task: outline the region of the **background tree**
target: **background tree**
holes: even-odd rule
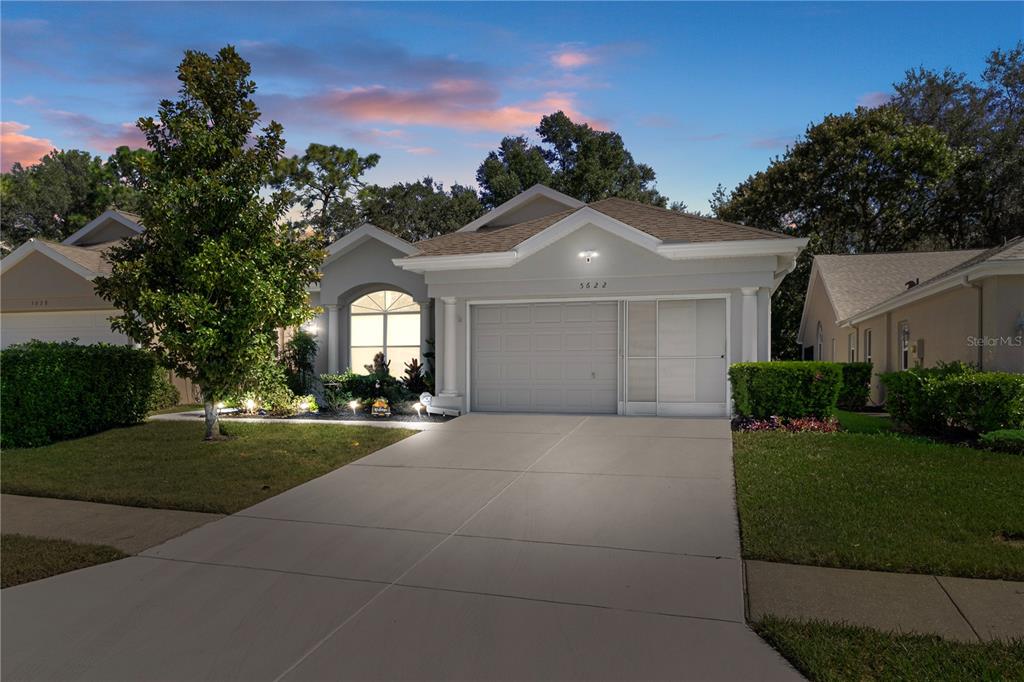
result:
[[[656,172],[649,166],[635,161],[618,133],[596,130],[584,123],[576,123],[560,111],[543,117],[537,129],[542,145],[530,145],[524,137],[505,137],[497,150],[489,153],[478,169],[476,177],[482,191],[481,198],[486,208],[493,208],[536,183],[542,183],[587,203],[610,197],[620,197],[664,207],[669,201],[655,189]]]
[[[816,253],[865,253],[907,249],[919,242],[936,219],[938,188],[953,175],[958,157],[942,133],[929,126],[907,123],[893,106],[873,109],[859,108],[854,113],[827,116],[822,122],[809,127],[804,135],[767,169],[748,178],[725,198],[718,192],[712,202],[716,217],[812,239],[795,272],[789,275],[773,296],[773,350],[781,358],[800,357],[796,337],[812,256]]]
[[[957,171],[937,188],[937,219],[932,228],[933,244],[939,248],[966,248],[990,246],[1024,232],[1024,43],[1008,51],[996,50],[989,55],[979,83],[974,83],[964,74],[947,69],[940,73],[922,68],[909,70],[901,82],[894,84],[895,96],[891,103],[909,122],[930,126],[943,133],[959,156]]]
[[[454,231],[483,214],[484,210],[475,189],[456,184],[446,191],[442,183],[436,182],[429,176],[419,181],[408,183],[397,183],[388,187],[373,185],[366,188],[360,195],[360,215],[363,222],[368,222],[387,230],[409,241],[431,238]]]
[[[130,166],[148,152],[120,147],[105,164],[100,158],[82,150],[53,150],[34,165],[24,167],[18,162],[0,180],[0,203],[3,207],[0,217],[0,238],[10,250],[32,237],[60,242],[112,206],[129,211],[138,209],[138,187],[133,182]]]
[[[222,396],[245,386],[274,363],[278,328],[299,324],[313,315],[307,301],[306,287],[317,280],[323,253],[320,239],[296,239],[279,224],[293,197],[282,189],[265,198],[260,192],[270,180],[284,149],[281,126],[273,120],[257,132],[260,113],[251,98],[256,89],[248,65],[230,45],[212,56],[188,50],[178,69],[179,99],[161,101],[157,119],[146,117],[137,122],[154,154],[142,163],[143,184],[141,210],[146,231],[111,250],[112,275],[96,279],[97,292],[124,313],[114,318],[111,326],[156,353],[162,364],[201,386],[206,413],[206,438],[220,437],[215,404]]]
[[[362,177],[366,172],[376,166],[380,159],[379,154],[371,154],[362,158],[356,150],[333,145],[311,143],[302,156],[294,156],[279,160],[274,172],[274,187],[292,190],[302,211],[304,222],[319,232],[327,243],[333,241],[358,224],[355,195],[364,185]]]

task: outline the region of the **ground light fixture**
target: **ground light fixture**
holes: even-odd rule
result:
[[[424,406],[422,403],[418,402],[413,406],[417,413],[418,417],[422,416],[421,412]]]
[[[299,403],[298,407],[300,412],[308,412],[310,407],[310,403],[307,401],[303,401]]]
[[[586,250],[578,252],[580,253],[577,255],[587,263],[589,263],[600,255],[598,251],[594,250]]]
[[[356,415],[356,410],[359,404],[360,403],[356,400],[351,400],[348,405],[352,411],[354,418]]]
[[[244,401],[244,406],[247,412],[253,412],[256,406],[256,402],[253,398],[249,398]]]

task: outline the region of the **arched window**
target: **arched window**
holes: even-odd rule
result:
[[[420,355],[420,306],[408,295],[399,291],[384,290],[368,294],[352,302],[350,310],[350,348],[351,370],[357,373],[366,373],[365,366],[372,364],[375,353],[384,352],[386,359],[391,362],[390,368],[392,376],[401,376],[404,372],[405,364]]]

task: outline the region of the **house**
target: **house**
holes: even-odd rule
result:
[[[933,366],[940,362],[963,361],[987,370],[1024,372],[1024,237],[1018,237],[992,249],[935,252],[816,256],[813,262],[798,335],[806,359],[872,362],[876,373],[896,371],[916,366]],[[872,384],[871,399],[878,404],[885,398],[876,374]]]
[[[306,326],[318,336],[318,372],[358,371],[382,350],[391,362],[393,375],[402,373],[405,362],[434,351],[438,392],[434,404],[459,411],[560,412],[678,415],[726,415],[729,411],[728,363],[770,358],[770,298],[806,244],[806,240],[618,199],[608,199],[587,204],[538,184],[453,233],[412,244],[372,225],[364,225],[331,244],[310,301],[324,311]],[[111,309],[93,295],[88,281],[106,267],[101,255],[110,242],[142,229],[130,216],[110,210],[61,244],[30,241],[2,261],[3,344],[38,338],[78,337],[83,341],[124,341],[104,327]]]

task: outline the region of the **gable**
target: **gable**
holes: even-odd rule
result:
[[[546,196],[538,195],[538,196],[518,207],[490,221],[482,229],[505,227],[540,218],[566,210],[566,205]]]
[[[0,304],[5,312],[111,308],[110,304],[95,294],[92,282],[40,252],[29,253],[14,266],[3,271],[0,289]]]
[[[121,211],[111,209],[105,212],[84,226],[66,239],[62,243],[66,245],[87,246],[124,239],[141,233],[143,229],[136,217]]]

